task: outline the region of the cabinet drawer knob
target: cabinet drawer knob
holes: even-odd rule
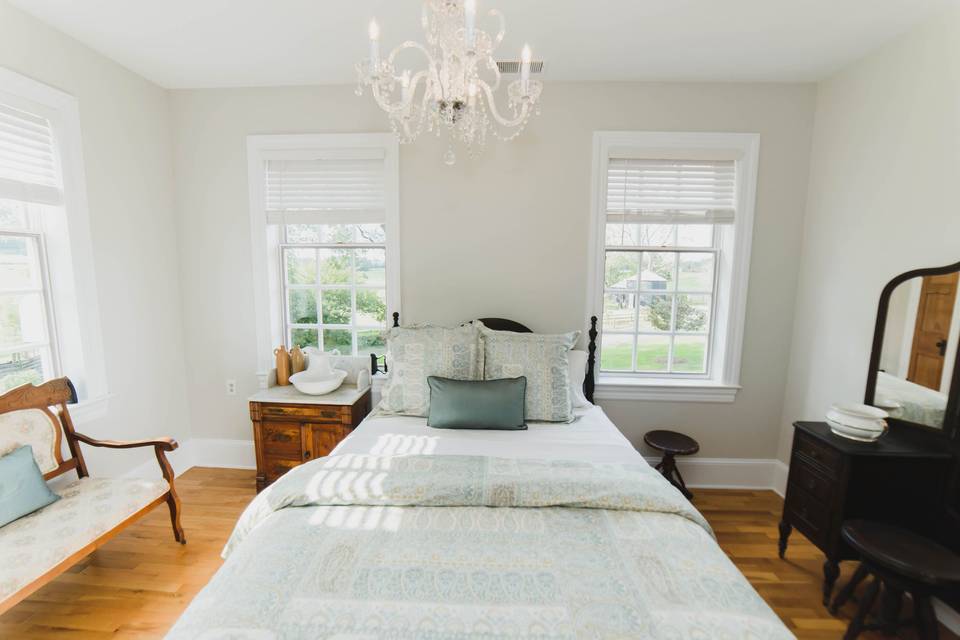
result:
[[[304,459],[310,459],[311,457],[311,452],[308,450],[304,452]]]

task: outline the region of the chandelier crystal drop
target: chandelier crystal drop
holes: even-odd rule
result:
[[[421,18],[426,44],[406,40],[383,58],[380,54],[380,27],[374,19],[369,26],[370,57],[356,65],[358,76],[357,96],[369,88],[375,101],[387,114],[392,128],[402,144],[411,142],[424,132],[431,132],[439,137],[446,133],[450,143],[443,162],[454,165],[456,157],[452,147],[455,141],[464,145],[471,156],[482,150],[489,135],[510,141],[522,132],[531,115],[538,114],[542,82],[530,79],[531,51],[527,45],[522,50],[519,78],[505,85],[506,105],[502,112],[494,98],[504,82],[493,54],[505,36],[505,19],[498,10],[492,9],[486,14],[498,26],[495,36],[477,26],[477,0],[424,0]],[[399,59],[420,56],[424,65],[417,71],[401,67]]]

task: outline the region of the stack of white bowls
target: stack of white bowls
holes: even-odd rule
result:
[[[889,416],[886,411],[872,406],[860,404],[834,404],[826,415],[826,420],[833,433],[839,436],[854,440],[865,442],[873,442],[882,436],[888,428],[885,419]]]

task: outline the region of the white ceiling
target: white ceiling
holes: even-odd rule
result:
[[[821,78],[958,0],[477,0],[480,8],[498,7],[507,15],[507,34],[498,59],[516,59],[524,42],[530,42],[536,57],[547,60],[547,81],[654,80],[758,81],[809,81]],[[15,5],[162,86],[170,88],[288,85],[355,82],[354,63],[367,54],[366,25],[372,15],[381,23],[383,45],[388,48],[408,39],[420,40],[419,0],[13,0]]]

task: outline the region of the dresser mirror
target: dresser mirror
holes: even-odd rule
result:
[[[895,277],[883,290],[880,300],[865,399],[865,403],[887,410],[892,422],[952,435],[957,426],[957,398],[960,381],[958,362],[958,341],[960,337],[960,297],[957,292],[960,281],[960,263],[944,267],[914,270]]]

